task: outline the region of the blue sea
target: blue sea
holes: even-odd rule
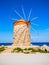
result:
[[[36,45],[40,46],[45,45],[49,46],[49,42],[31,42],[32,45]],[[0,43],[0,46],[8,46],[14,44],[12,43]]]

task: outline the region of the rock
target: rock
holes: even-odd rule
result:
[[[45,45],[44,45],[40,47],[42,48],[41,49],[45,51],[49,51],[49,46]]]

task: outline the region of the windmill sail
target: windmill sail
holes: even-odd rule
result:
[[[23,43],[25,43],[26,34],[26,30],[25,32],[24,39]]]
[[[33,28],[31,28],[33,32],[34,31],[36,34],[40,34]]]
[[[23,26],[18,29],[16,33],[17,33],[24,27],[25,27],[25,25]]]
[[[38,18],[39,17],[34,17],[36,18],[32,18],[31,21],[32,21]]]
[[[22,20],[23,18],[15,9],[14,11]]]
[[[25,28],[21,33],[18,39],[17,44],[21,38],[22,35],[27,28]]]
[[[22,8],[23,14],[26,21],[26,17],[25,12],[23,6]]]
[[[18,21],[18,19],[12,18],[9,20],[14,20]]]
[[[28,22],[31,14],[32,10],[33,9],[30,9],[29,15],[28,18]]]
[[[36,26],[40,26],[39,25],[35,23],[30,23]]]

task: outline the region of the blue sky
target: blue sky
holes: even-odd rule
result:
[[[9,19],[11,18],[22,19],[17,15],[16,14],[14,11],[15,8],[24,18],[21,7],[23,5],[25,11],[26,17],[27,18],[30,10],[32,7],[32,11],[31,15],[30,20],[35,17],[37,17],[39,18],[33,21],[32,20],[32,24],[33,22],[38,24],[39,26],[40,27],[33,25],[31,25],[30,31],[31,37],[31,41],[36,42],[49,42],[49,0],[0,0],[0,42],[5,42],[3,43],[8,42],[13,42],[13,27],[14,29],[13,24],[15,22],[13,19],[13,21]],[[37,32],[37,33],[33,30],[31,29],[34,28]]]

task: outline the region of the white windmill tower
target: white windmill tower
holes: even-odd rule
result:
[[[23,8],[22,6],[22,10],[24,15],[25,21],[23,18],[15,9],[15,13],[22,18],[19,20],[13,18],[12,20],[17,20],[14,24],[14,41],[13,45],[16,46],[32,46],[32,44],[30,42],[30,26],[31,22],[29,20],[31,13],[32,9],[30,10],[28,18],[28,21],[26,21],[26,18],[25,13]],[[31,20],[32,21],[38,17],[36,17]],[[35,25],[38,25],[36,24],[32,23]]]

